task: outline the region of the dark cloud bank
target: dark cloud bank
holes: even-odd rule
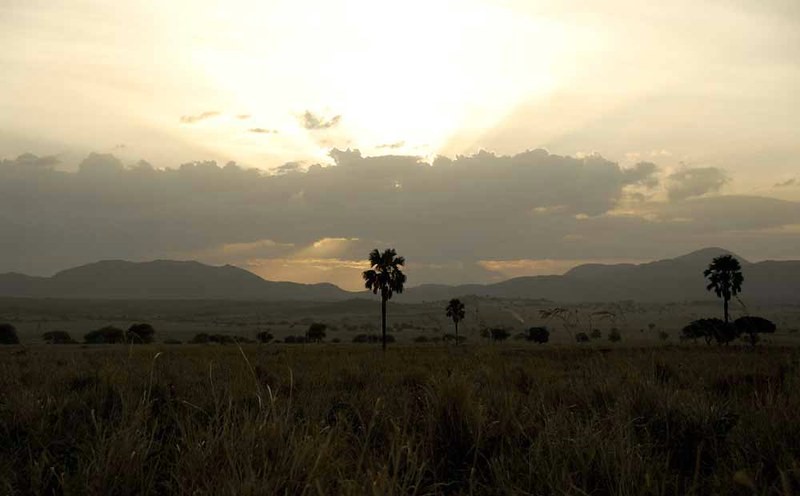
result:
[[[723,195],[697,196],[720,188],[726,176],[695,169],[667,177],[666,184],[659,184],[657,166],[646,162],[627,169],[601,157],[570,158],[535,149],[513,156],[498,156],[486,152],[449,159],[439,157],[431,164],[410,156],[362,157],[358,151],[332,150],[335,166],[289,164],[276,174],[211,162],[186,163],[176,168],[157,169],[145,162],[126,167],[112,155],[91,154],[75,172],[58,171],[55,158],[28,155],[0,162],[0,270],[41,274],[100,259],[188,258],[217,251],[224,245],[241,244],[249,248],[229,253],[227,263],[243,263],[235,257],[244,252],[249,257],[282,257],[324,238],[356,238],[334,255],[341,259],[362,259],[372,246],[394,246],[419,268],[415,282],[459,282],[486,279],[487,273],[477,264],[479,260],[637,258],[672,256],[704,246],[721,245],[753,258],[798,256],[799,230],[782,226],[800,223],[800,203],[761,197]],[[670,201],[645,200],[658,188],[665,188]]]

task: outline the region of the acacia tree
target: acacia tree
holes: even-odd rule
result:
[[[455,328],[456,346],[459,342],[458,330],[458,326],[459,322],[465,318],[465,305],[458,299],[451,299],[448,304],[446,308],[446,316],[452,319]]]
[[[723,299],[724,321],[727,325],[729,321],[729,313],[728,308],[731,297],[736,295],[741,291],[741,287],[744,280],[741,270],[741,266],[738,260],[731,255],[724,255],[714,258],[708,268],[704,271],[704,275],[709,281],[707,288],[708,291],[714,291],[718,297]]]
[[[395,249],[389,248],[382,253],[377,249],[373,249],[369,255],[370,269],[363,272],[362,276],[365,282],[365,287],[375,294],[380,293],[381,298],[382,332],[382,347],[385,352],[387,343],[386,326],[386,310],[387,302],[394,293],[402,293],[407,276],[401,270],[405,263],[404,257],[397,256]]]

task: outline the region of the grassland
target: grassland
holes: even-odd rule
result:
[[[632,348],[514,345],[508,343],[489,346],[394,346],[384,355],[370,345],[125,346],[36,346],[0,347],[0,494],[598,494],[792,494],[800,489],[800,348],[773,346],[755,348],[695,345]]]

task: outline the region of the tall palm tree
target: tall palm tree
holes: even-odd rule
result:
[[[371,268],[362,274],[366,288],[376,294],[380,291],[381,301],[382,323],[382,349],[386,351],[386,311],[387,301],[392,297],[393,293],[402,293],[407,276],[401,270],[405,263],[404,257],[399,257],[394,249],[387,249],[381,254],[378,249],[374,249],[369,255],[369,260]]]
[[[459,341],[458,330],[458,323],[465,318],[465,305],[458,299],[451,299],[448,304],[446,308],[446,316],[452,319],[454,323],[455,327],[456,344],[458,345]]]
[[[736,295],[741,291],[741,287],[744,280],[741,270],[741,266],[738,260],[731,255],[723,255],[714,258],[708,268],[704,271],[704,275],[709,281],[707,288],[708,291],[714,291],[718,297],[723,298],[724,308],[724,321],[727,325],[729,321],[729,315],[728,308],[731,297]]]

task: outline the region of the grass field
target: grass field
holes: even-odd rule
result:
[[[610,349],[569,346],[515,346],[509,343],[492,346],[394,346],[384,355],[374,346],[333,345],[163,346],[8,346],[0,348],[0,494],[596,494],[792,494],[800,492],[800,348],[770,346],[755,348],[696,345]]]

